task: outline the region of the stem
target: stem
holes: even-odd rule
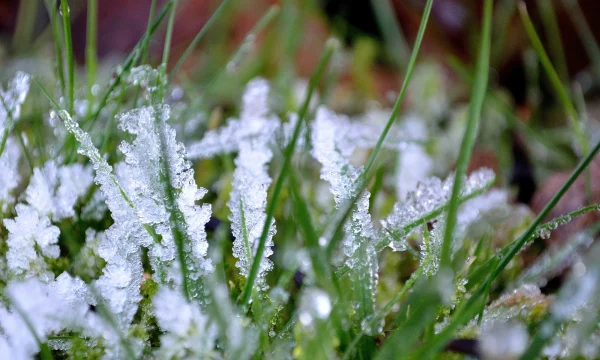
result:
[[[309,87],[304,103],[298,114],[298,120],[294,130],[293,136],[285,151],[284,162],[275,185],[272,200],[268,203],[267,215],[259,241],[257,251],[241,297],[240,303],[244,309],[247,305],[251,295],[254,283],[256,279],[261,261],[264,253],[266,240],[275,211],[280,194],[282,190],[284,181],[290,170],[292,156],[298,139],[300,134],[301,126],[308,112],[310,101],[315,90],[333,53],[339,45],[335,39],[329,39],[326,44],[324,52],[318,64],[317,69],[310,80]]]
[[[455,225],[456,226],[460,195],[475,142],[477,131],[487,87],[490,56],[491,32],[491,24],[493,4],[493,0],[486,0],[484,6],[482,30],[481,39],[475,77],[469,109],[467,123],[461,146],[456,169],[452,192],[448,208],[444,237],[441,254],[440,267],[449,267],[451,260],[451,251]]]
[[[67,88],[68,92],[68,110],[71,115],[75,114],[74,113],[74,98],[75,76],[75,63],[72,43],[72,39],[70,19],[70,12],[69,5],[67,0],[61,0],[61,12],[63,20],[63,27],[65,46],[67,53],[68,86]]]
[[[87,19],[86,54],[87,82],[88,88],[88,112],[91,113],[94,97],[92,90],[96,80],[97,68],[97,28],[98,6],[98,0],[88,0]]]

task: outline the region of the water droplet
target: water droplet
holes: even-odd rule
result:
[[[59,8],[59,13],[62,18],[63,15],[63,7],[61,3],[61,6]],[[68,16],[70,13],[70,8],[67,4],[66,13]]]
[[[368,335],[373,336],[380,334],[383,330],[384,324],[385,323],[384,319],[378,319],[376,315],[370,315],[365,318],[361,323],[361,329],[364,333]]]

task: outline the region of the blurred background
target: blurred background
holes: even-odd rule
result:
[[[329,88],[320,90],[328,105],[337,111],[351,114],[363,112],[375,102],[383,108],[390,107],[397,96],[426,0],[254,0],[231,2],[215,25],[187,59],[178,74],[178,83],[191,103],[207,81],[227,63],[227,81],[220,81],[202,96],[210,108],[219,108],[225,113],[234,107],[244,83],[254,76],[266,76],[280,91],[304,92],[307,84],[296,80],[308,78],[314,69],[327,39],[334,36],[345,45],[333,61]],[[556,190],[581,155],[581,148],[573,145],[573,132],[534,51],[519,17],[517,0],[496,0],[494,9],[489,90],[503,106],[489,106],[498,116],[497,122],[488,122],[475,149],[471,169],[487,165],[501,175],[501,185],[511,185],[516,189],[518,201],[538,212]],[[470,95],[470,80],[478,49],[482,2],[470,0],[435,0],[419,57],[419,65],[406,100],[408,107],[440,119],[441,127],[453,131],[450,119],[463,112]],[[581,95],[579,111],[585,115],[587,137],[600,138],[598,120],[600,113],[600,21],[600,0],[526,0],[525,5],[562,82]],[[18,69],[52,80],[55,65],[53,37],[48,15],[52,1],[28,0],[0,0],[0,76],[5,80]],[[151,0],[99,0],[97,52],[100,62],[99,79],[108,79],[146,31]],[[209,0],[179,0],[177,7],[170,59],[178,59],[221,2]],[[85,65],[87,1],[69,0],[74,50],[79,65]],[[591,193],[584,196],[584,185],[578,184],[550,216],[581,207],[588,200],[600,201],[600,184],[594,184]],[[149,63],[158,66],[162,56],[166,24],[164,20],[150,43]],[[256,36],[246,36],[274,4],[280,5],[280,16]],[[284,97],[290,109],[300,96]],[[578,227],[595,220],[597,215],[590,215],[583,223],[573,222]],[[591,169],[600,176],[600,162]],[[156,13],[167,1],[158,0]],[[445,169],[453,167],[452,159]],[[574,230],[566,226],[565,233]]]

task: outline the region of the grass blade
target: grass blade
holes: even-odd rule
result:
[[[93,94],[92,89],[95,84],[97,71],[97,28],[98,6],[98,0],[88,0],[87,19],[86,48],[86,55],[85,57],[87,73],[88,99],[88,111],[91,111],[93,104],[94,95]]]
[[[452,244],[455,226],[457,221],[457,216],[460,194],[466,175],[467,168],[471,157],[477,133],[478,124],[480,120],[481,112],[486,93],[488,78],[490,56],[491,38],[491,24],[493,4],[493,0],[486,0],[484,6],[483,20],[481,38],[475,76],[465,132],[463,137],[456,168],[452,192],[448,207],[444,237],[442,247],[440,266],[442,267],[450,265]]]
[[[232,0],[224,0],[219,6],[213,14],[208,20],[190,43],[169,74],[167,84],[171,82],[187,58],[193,51],[208,31],[217,20]]]
[[[68,103],[67,108],[70,114],[74,115],[74,103],[75,71],[75,61],[74,57],[72,39],[70,19],[70,10],[67,0],[61,0],[60,11],[63,21],[64,42],[66,50],[67,60],[68,81],[67,88],[67,97]]]
[[[13,48],[16,53],[21,53],[31,46],[33,32],[38,11],[38,0],[21,0],[19,5],[16,24],[12,44]]]
[[[257,275],[260,263],[262,259],[265,248],[265,244],[272,219],[273,219],[278,200],[282,190],[285,179],[288,173],[295,147],[300,134],[301,127],[307,115],[311,98],[326,68],[333,53],[339,45],[336,40],[330,39],[326,43],[324,51],[319,62],[316,70],[310,80],[308,91],[304,102],[298,114],[298,120],[294,130],[292,139],[285,150],[283,164],[274,187],[273,195],[267,207],[267,216],[263,228],[254,260],[243,292],[241,296],[240,303],[242,307],[246,307],[250,298],[253,289],[253,285]]]

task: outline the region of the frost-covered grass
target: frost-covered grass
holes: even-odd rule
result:
[[[591,187],[594,180],[586,169],[600,148],[586,128],[585,110],[574,105],[578,100],[555,71],[523,6],[519,11],[534,48],[566,114],[566,130],[579,164],[543,210],[536,215],[525,205],[515,203],[505,163],[498,174],[484,166],[467,172],[475,146],[483,144],[502,154],[502,134],[521,129],[528,136],[536,130],[514,122],[515,110],[488,82],[493,21],[492,0],[485,0],[477,63],[472,74],[454,62],[472,85],[467,103],[456,100],[440,66],[418,55],[434,0],[426,2],[418,35],[405,68],[402,87],[391,110],[372,104],[352,116],[336,110],[330,91],[346,55],[337,39],[327,40],[308,83],[296,77],[284,52],[280,66],[261,77],[260,61],[270,54],[255,39],[261,33],[283,29],[282,40],[290,40],[298,29],[290,25],[290,17],[300,17],[297,3],[271,7],[226,61],[217,58],[200,79],[177,75],[185,60],[227,11],[230,1],[224,1],[179,60],[169,54],[176,0],[158,9],[154,0],[146,33],[122,63],[107,73],[97,61],[95,48],[97,1],[89,1],[87,59],[80,70],[75,66],[67,1],[46,0],[54,42],[55,69],[24,65],[0,90],[0,357],[8,359],[51,358],[160,359],[369,359],[479,356],[487,359],[600,357],[599,309],[600,305],[600,247],[593,245],[595,226],[578,230],[562,245],[550,248],[529,264],[521,256],[522,250],[549,237],[557,227],[600,207],[593,203],[547,222],[547,216],[580,174]],[[149,43],[161,23],[166,24],[166,45],[159,67],[149,65]],[[539,290],[552,278],[567,272],[561,287],[553,293]],[[219,101],[236,104],[225,115]],[[529,139],[539,147],[548,144],[534,135]]]

